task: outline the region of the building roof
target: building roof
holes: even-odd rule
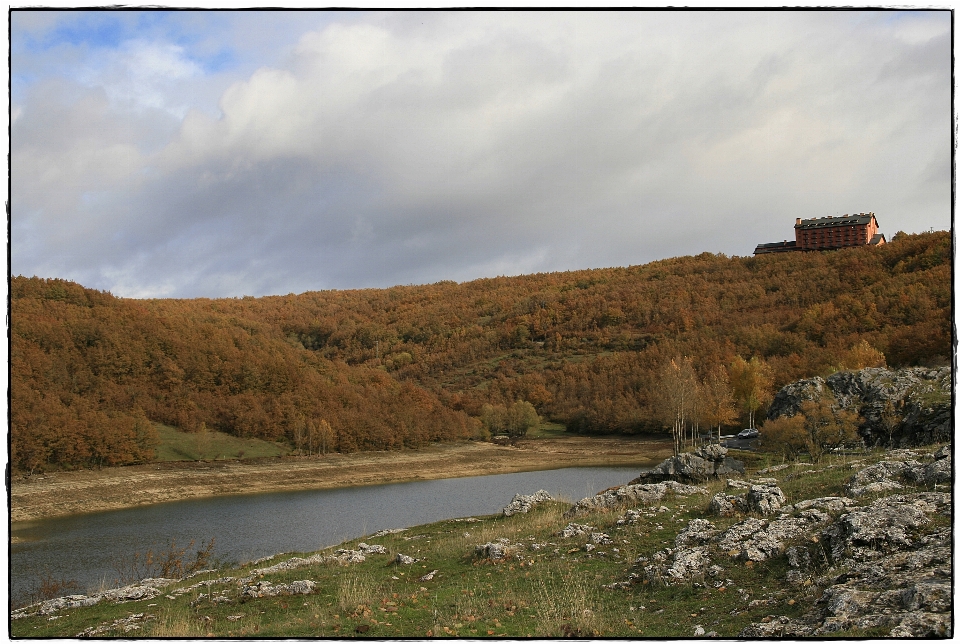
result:
[[[832,217],[827,217],[807,219],[801,219],[795,228],[804,229],[814,229],[837,226],[862,225],[867,225],[875,217],[874,213],[861,213],[857,214]]]
[[[797,250],[796,240],[792,241],[788,241],[769,243],[758,244],[753,254],[784,252]]]

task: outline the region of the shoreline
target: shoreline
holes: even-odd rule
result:
[[[167,462],[89,470],[55,472],[29,477],[10,477],[10,501],[11,543],[19,541],[13,533],[30,522],[191,499],[275,492],[336,488],[556,469],[567,467],[647,467],[655,465],[673,452],[670,441],[631,437],[571,437],[524,440],[514,447],[467,441],[433,444],[418,450],[332,454],[320,457],[281,457],[276,459],[252,461]]]

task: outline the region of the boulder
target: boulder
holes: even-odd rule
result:
[[[495,561],[504,559],[510,555],[510,550],[507,544],[502,542],[489,542],[485,544],[477,545],[475,548],[474,557],[478,559],[487,559]]]
[[[410,565],[416,563],[418,560],[412,557],[399,553],[398,552],[396,556],[393,560],[395,564],[400,565]]]
[[[826,551],[834,562],[843,560],[864,561],[877,558],[886,553],[910,548],[914,543],[918,530],[929,522],[927,515],[952,505],[952,496],[948,493],[928,492],[919,494],[897,495],[880,498],[863,509],[857,509],[842,515],[832,524],[823,530],[821,537]]]
[[[948,449],[940,448],[929,463],[923,463],[914,459],[918,457],[916,453],[905,450],[897,450],[889,453],[888,457],[904,456],[905,460],[885,460],[864,468],[853,475],[846,485],[846,489],[849,494],[856,497],[874,493],[902,489],[904,483],[912,485],[931,486],[941,483],[948,483],[952,481],[952,452]]]
[[[503,516],[508,517],[518,513],[526,513],[535,506],[543,502],[556,500],[545,490],[540,490],[532,495],[523,495],[519,494],[515,495],[511,501],[502,511]]]
[[[727,448],[717,445],[707,445],[699,448],[695,451],[682,454],[668,458],[649,471],[642,474],[629,484],[657,483],[667,481],[673,481],[683,483],[701,483],[716,478],[736,473],[743,474],[744,470],[743,463],[735,459],[727,457]]]
[[[754,512],[763,515],[767,515],[774,514],[782,508],[786,501],[786,497],[780,488],[775,484],[766,483],[751,486],[746,494],[745,503],[748,512]]]
[[[751,512],[762,515],[771,515],[780,511],[786,500],[785,496],[780,488],[774,483],[748,484],[747,493],[738,495],[732,495],[721,492],[716,494],[711,501],[708,509],[710,513],[722,516],[730,516],[737,513],[747,513]]]

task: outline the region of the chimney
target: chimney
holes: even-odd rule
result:
[[[799,218],[796,218],[796,222],[795,226],[800,226],[801,224],[801,218],[797,217]]]

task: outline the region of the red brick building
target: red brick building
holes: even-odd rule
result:
[[[795,240],[757,245],[754,254],[761,254],[796,251],[831,250],[853,246],[880,245],[886,243],[883,234],[878,232],[878,224],[874,213],[862,213],[858,214],[810,219],[796,219],[795,230]]]

